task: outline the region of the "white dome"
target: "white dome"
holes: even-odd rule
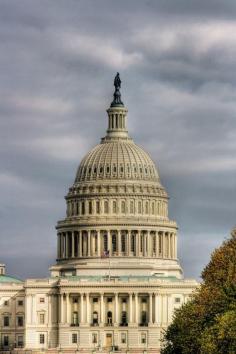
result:
[[[85,156],[80,165],[77,172],[75,183],[105,179],[124,180],[139,180],[159,182],[159,176],[153,161],[147,153],[130,139],[116,139],[104,139],[101,144],[96,146]]]

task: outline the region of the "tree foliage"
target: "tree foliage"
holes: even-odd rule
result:
[[[236,234],[234,231],[231,237],[222,244],[222,246],[215,250],[212,255],[209,263],[202,272],[202,277],[203,281],[199,288],[193,295],[190,301],[175,312],[174,318],[172,323],[165,332],[163,348],[161,354],[231,354],[236,353]]]

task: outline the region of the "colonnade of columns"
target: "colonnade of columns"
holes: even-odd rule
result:
[[[72,326],[128,326],[132,325],[141,326],[149,326],[158,325],[171,322],[171,318],[173,309],[171,295],[166,295],[154,293],[135,293],[122,294],[120,293],[111,294],[99,293],[100,294],[90,293],[71,294],[67,293],[60,295],[60,323]]]
[[[80,230],[78,231],[67,231],[58,233],[58,259],[79,258],[84,257],[127,256],[168,258],[177,259],[177,237],[174,232],[139,230]]]

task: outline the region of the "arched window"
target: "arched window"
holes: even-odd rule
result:
[[[134,212],[134,201],[130,201],[130,213],[133,214]]]
[[[113,312],[109,311],[107,313],[107,324],[108,326],[112,326],[112,313]]]
[[[76,215],[80,214],[79,213],[79,203],[77,201],[76,206]]]
[[[113,234],[112,237],[112,252],[117,252],[117,238],[115,234]]]
[[[82,201],[81,206],[81,214],[84,215],[85,213],[85,203],[86,202]]]
[[[142,212],[142,203],[140,200],[138,203],[138,213],[141,214]]]
[[[125,201],[122,201],[121,204],[121,213],[125,214]]]
[[[113,201],[113,213],[116,214],[117,212],[117,205],[116,201]]]
[[[149,205],[148,200],[145,204],[145,214],[148,214],[149,213],[149,209],[148,211],[149,208]]]
[[[108,214],[108,201],[104,201],[104,213],[107,214]]]
[[[100,202],[98,201],[96,201],[96,213],[99,214],[100,214]]]
[[[121,236],[121,252],[125,252],[126,250],[126,236],[127,235],[123,234]]]
[[[89,201],[89,214],[92,214],[92,201]]]

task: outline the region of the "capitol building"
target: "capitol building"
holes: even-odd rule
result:
[[[149,154],[136,144],[128,134],[127,125],[127,109],[122,101],[120,90],[121,82],[118,73],[114,82],[115,90],[113,100],[107,111],[108,117],[108,126],[105,137],[83,158],[78,168],[73,185],[69,189],[66,198],[66,214],[64,219],[58,221],[56,226],[57,234],[57,259],[50,269],[50,277],[41,279],[29,279],[22,281],[8,275],[4,264],[0,264],[0,351],[15,350],[29,353],[103,353],[111,351],[125,353],[159,353],[163,332],[171,322],[174,311],[187,301],[198,284],[194,279],[185,279],[177,256],[178,229],[175,221],[168,218],[168,195],[160,180],[159,172]]]

